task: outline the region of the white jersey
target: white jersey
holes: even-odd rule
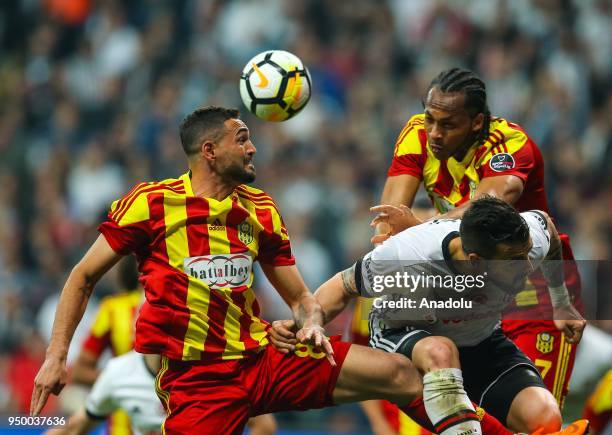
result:
[[[485,277],[468,278],[456,272],[450,259],[449,242],[459,236],[460,220],[434,220],[408,229],[390,238],[366,255],[357,263],[356,274],[357,287],[362,296],[379,299],[374,301],[370,317],[370,331],[373,338],[380,330],[401,328],[426,330],[433,335],[447,336],[458,346],[473,346],[490,336],[500,321],[502,311],[509,304],[514,296]],[[550,237],[545,218],[538,210],[521,213],[529,227],[532,246],[529,256],[532,267],[537,268],[548,253],[550,245]],[[471,284],[463,293],[457,290],[463,279],[471,279]],[[402,276],[403,280],[392,280],[392,276]],[[385,277],[390,277],[388,282],[384,282]]]
[[[167,415],[155,391],[155,375],[148,370],[142,354],[132,351],[126,354],[111,359],[107,364],[96,381],[87,399],[85,407],[87,414],[95,418],[104,418],[120,408],[128,413],[135,434],[156,433],[161,433],[161,425]]]

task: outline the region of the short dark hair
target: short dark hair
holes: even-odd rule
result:
[[[430,84],[429,91],[434,87],[438,87],[442,92],[449,93],[457,92],[465,94],[465,108],[472,117],[479,113],[483,113],[485,117],[484,125],[478,140],[483,142],[488,136],[491,115],[488,107],[487,100],[486,85],[473,71],[455,67],[441,72],[434,78]]]
[[[221,138],[224,132],[224,122],[229,119],[237,119],[241,115],[237,109],[219,107],[217,106],[206,106],[208,107],[199,108],[186,116],[181,123],[179,128],[182,147],[188,156],[197,153],[200,145],[204,139],[208,139],[217,140]]]
[[[496,252],[498,243],[519,244],[528,243],[530,232],[527,223],[515,208],[502,200],[491,196],[483,196],[473,202],[463,215],[460,226],[460,232],[463,248],[466,253],[475,253],[484,258],[492,258]]]

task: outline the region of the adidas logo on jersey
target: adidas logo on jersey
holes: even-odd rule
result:
[[[210,223],[209,226],[209,231],[218,231],[225,230],[225,226],[223,225],[222,224],[219,218],[216,218],[211,225]]]

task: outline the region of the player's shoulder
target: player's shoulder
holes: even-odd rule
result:
[[[548,230],[550,219],[547,213],[541,210],[530,210],[520,213],[530,227],[540,229],[544,231]]]
[[[418,260],[423,259],[438,260],[443,258],[442,247],[444,238],[453,233],[459,230],[460,220],[456,219],[435,219],[412,227],[408,228],[392,237],[385,242],[388,246],[387,250],[392,250],[395,256],[407,260]]]
[[[397,137],[396,144],[395,154],[399,156],[407,154],[420,154],[424,153],[427,137],[424,128],[424,121],[425,115],[422,113],[416,114],[409,118]]]
[[[120,224],[127,224],[148,219],[149,215],[148,199],[151,195],[161,193],[171,195],[179,195],[184,196],[186,193],[186,189],[184,177],[178,178],[171,178],[159,181],[151,181],[138,183],[134,186],[122,197],[112,203],[109,214],[109,218]]]
[[[425,115],[424,113],[417,113],[419,114],[415,114],[410,117],[405,125],[405,126],[409,126],[422,127],[424,123]]]
[[[130,189],[127,194],[122,197],[122,199],[129,198],[134,198],[140,196],[149,194],[153,192],[168,191],[184,194],[186,191],[184,175],[178,178],[168,178],[163,180],[142,182],[137,184]]]
[[[489,135],[486,140],[490,147],[499,147],[503,148],[508,152],[512,153],[515,148],[523,145],[529,141],[529,137],[523,128],[517,124],[500,117],[492,117],[489,127]]]
[[[505,168],[513,163],[513,158],[509,157],[520,150],[529,149],[532,143],[528,135],[520,125],[510,122],[503,118],[497,117],[493,117],[489,125],[488,135],[476,152],[476,166],[478,167],[490,161],[501,168]],[[495,159],[491,160],[495,155]]]
[[[271,206],[277,210],[277,206],[271,195],[261,189],[251,186],[244,184],[242,184],[236,187],[235,191],[239,198],[246,200],[252,203],[256,206]]]
[[[521,213],[521,215],[529,227],[529,231],[532,242],[532,247],[529,255],[530,259],[540,261],[545,258],[549,250],[551,241],[551,232],[549,228],[550,219],[546,213],[540,210],[530,210]],[[533,265],[537,267],[537,262]]]

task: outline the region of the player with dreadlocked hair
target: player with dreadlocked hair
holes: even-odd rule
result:
[[[412,206],[421,181],[432,203],[443,218],[460,218],[473,200],[487,194],[502,199],[520,211],[536,209],[549,213],[544,186],[544,165],[541,153],[536,144],[519,125],[498,117],[492,116],[487,103],[486,84],[472,71],[460,68],[451,68],[440,73],[432,80],[423,99],[424,112],[411,117],[399,134],[394,149],[394,154],[380,202],[394,207],[383,206],[373,209],[382,213],[374,221],[378,233],[371,240],[377,244],[406,227],[420,223],[406,208],[396,206]],[[531,274],[524,290],[515,295],[515,301],[504,314],[502,325],[503,332],[529,357],[540,370],[544,383],[556,398],[560,407],[567,392],[576,352],[576,344],[569,343],[554,325],[548,289],[541,275]],[[554,289],[554,303],[560,304],[572,300],[578,309],[582,308],[580,297],[580,280],[575,263],[565,262],[565,282]],[[563,260],[573,259],[568,236],[561,233]],[[489,410],[503,423],[508,424],[504,410]]]
[[[465,109],[473,118],[481,112],[483,115],[483,126],[476,135],[475,142],[481,144],[487,139],[488,135],[491,117],[487,102],[486,86],[484,82],[471,71],[458,68],[453,68],[442,72],[431,82],[430,89],[435,86],[445,93],[459,92],[465,94]]]

